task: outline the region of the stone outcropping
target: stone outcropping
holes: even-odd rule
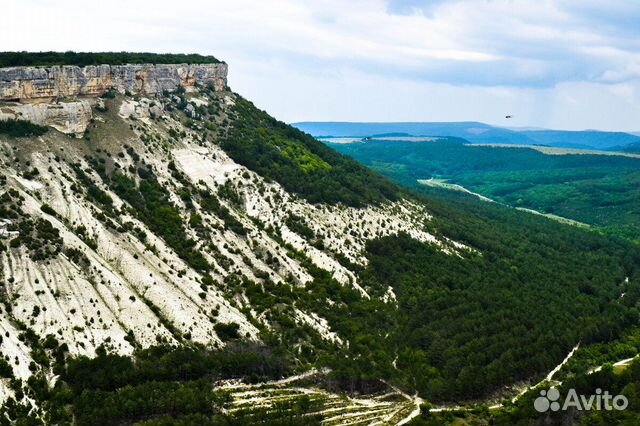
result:
[[[92,119],[92,107],[98,101],[98,97],[113,89],[121,93],[139,94],[145,97],[153,97],[161,94],[165,91],[172,92],[181,87],[190,92],[197,86],[210,87],[217,91],[225,90],[227,83],[227,65],[223,63],[214,64],[120,65],[31,67],[0,68],[0,120],[17,119],[30,121],[36,124],[52,127],[64,133],[81,137]]]
[[[96,99],[82,99],[75,101],[52,103],[16,103],[8,104],[4,106],[0,105],[0,120],[16,119],[17,120],[26,120],[36,124],[52,127],[61,132],[67,134],[73,134],[80,138],[90,123],[92,116],[92,106],[96,103]]]
[[[126,91],[137,94],[152,96],[160,94],[164,91],[173,91],[182,86],[188,90],[197,85],[212,87],[219,91],[226,87],[228,69],[226,63],[213,64],[123,65],[104,65],[80,67],[76,66],[24,67],[4,68],[0,69],[0,101],[39,101],[48,102],[52,99],[87,96],[96,98],[112,88],[122,93]]]

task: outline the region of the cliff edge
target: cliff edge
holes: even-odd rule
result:
[[[224,62],[213,64],[155,64],[76,66],[26,67],[0,68],[0,120],[27,120],[36,124],[52,127],[64,133],[81,137],[92,118],[92,107],[100,101],[99,97],[113,89],[121,93],[139,94],[147,97],[153,97],[182,88],[191,92],[196,86],[207,87],[219,92],[226,88],[228,67]]]
[[[166,91],[173,91],[180,87],[188,89],[197,85],[208,86],[219,92],[226,87],[228,67],[226,63],[216,64],[179,64],[157,65],[148,64],[136,65],[104,65],[80,67],[76,66],[24,67],[0,68],[0,101],[33,101],[85,96],[92,97],[101,96],[112,88],[122,93],[126,91],[152,96]]]

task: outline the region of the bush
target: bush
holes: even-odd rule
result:
[[[113,99],[116,97],[117,93],[117,91],[113,88],[111,88],[105,92],[101,97],[101,98],[106,99]],[[106,112],[106,108],[105,106],[105,110]]]
[[[5,378],[13,378],[14,376],[12,367],[9,364],[4,358],[0,358],[0,377]]]
[[[234,322],[229,323],[218,323],[213,327],[218,335],[223,341],[240,338],[239,331],[239,324]]]
[[[53,208],[49,205],[47,204],[43,204],[41,207],[41,211],[52,216],[57,216],[57,214]]]
[[[25,120],[7,120],[5,121],[0,121],[0,134],[5,134],[11,137],[30,137],[43,135],[48,131],[48,127],[37,125]]]

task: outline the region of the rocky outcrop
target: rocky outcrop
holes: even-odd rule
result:
[[[61,132],[67,134],[71,134],[81,137],[90,123],[92,116],[92,107],[96,101],[95,99],[82,99],[75,101],[52,103],[14,103],[0,106],[0,120],[16,119],[17,120],[26,120],[41,125],[52,127]]]
[[[133,65],[106,65],[79,67],[75,66],[29,67],[0,68],[0,101],[15,101],[48,102],[52,99],[75,97],[98,97],[113,87],[121,93],[128,92],[150,96],[159,94],[166,90],[173,91],[180,87],[190,90],[196,85],[209,86],[219,91],[226,87],[228,69],[226,64],[178,64],[156,65],[147,64]]]
[[[79,137],[84,133],[92,117],[92,106],[97,102],[97,98],[113,88],[121,93],[139,94],[146,97],[153,97],[161,94],[165,91],[172,92],[181,87],[190,92],[197,86],[210,87],[217,91],[225,90],[227,82],[227,65],[223,63],[215,64],[119,65],[31,67],[0,68],[0,120],[15,119],[27,120],[37,124],[49,126],[67,134],[74,134]],[[162,111],[150,111],[158,116]]]

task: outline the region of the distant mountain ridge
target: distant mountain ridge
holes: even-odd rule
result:
[[[542,130],[526,131],[520,132],[538,143],[552,146],[570,148],[580,148],[608,150],[615,147],[622,147],[640,142],[640,137],[628,133],[620,132],[609,132],[592,130],[576,131]]]
[[[511,129],[494,126],[479,122],[408,122],[384,123],[332,122],[299,122],[291,125],[317,137],[322,136],[349,137],[367,137],[380,134],[407,134],[413,136],[451,136],[463,138],[474,144],[491,143],[497,144],[546,145],[553,147],[604,150],[624,150],[628,147],[635,147],[640,146],[640,136],[628,133],[589,130],[579,131],[548,130],[542,129]]]
[[[622,151],[630,153],[640,153],[640,143],[632,143],[618,148]]]

